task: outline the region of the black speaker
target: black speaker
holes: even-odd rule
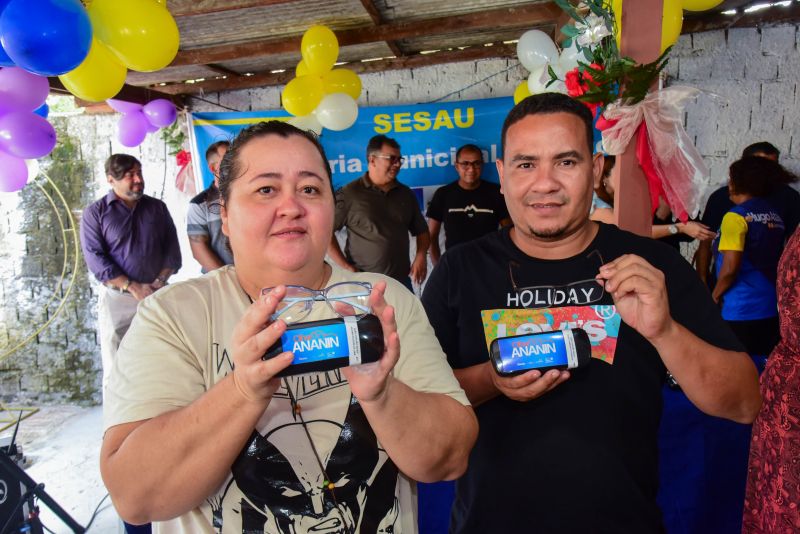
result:
[[[6,463],[0,461],[0,529],[3,534],[7,532],[18,532],[25,523],[30,511],[30,503],[31,499],[24,503],[20,503],[20,501],[27,490],[22,481],[18,479],[12,471],[8,469]],[[4,451],[0,450],[0,456],[6,456]]]

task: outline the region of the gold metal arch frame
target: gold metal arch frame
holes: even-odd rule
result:
[[[56,299],[67,275],[67,270],[70,263],[70,251],[72,251],[71,257],[72,271],[66,288],[54,313],[32,333],[14,346],[0,354],[0,362],[4,361],[27,344],[52,324],[53,320],[62,312],[76,280],[78,270],[79,254],[79,244],[75,226],[75,221],[69,206],[60,190],[47,174],[41,171],[40,175],[51,185],[66,213],[66,221],[60,212],[53,197],[39,181],[34,182],[48,201],[56,215],[61,232],[63,248],[63,261],[59,280],[54,289],[53,294],[44,306],[43,310],[47,310]],[[4,406],[0,402],[0,431],[15,425],[19,417],[23,419],[37,412],[38,408]]]

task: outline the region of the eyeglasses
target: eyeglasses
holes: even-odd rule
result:
[[[520,286],[515,282],[514,271],[520,267],[519,263],[513,260],[508,263],[510,281],[514,292],[518,295],[520,303],[526,308],[533,306],[547,307],[563,303],[573,295],[579,300],[579,304],[589,304],[601,301],[605,295],[604,284],[593,278],[574,282],[561,286]],[[594,249],[586,255],[587,260],[594,257],[599,261],[598,269],[605,263],[599,251]],[[562,298],[566,300],[560,302]]]
[[[458,161],[457,164],[463,168],[474,167],[472,168],[480,169],[483,165],[483,161]]]
[[[371,155],[375,156],[374,157],[388,160],[390,165],[400,164],[401,165],[405,163],[406,159],[404,156],[398,156],[376,153]]]
[[[312,310],[314,303],[324,301],[332,311],[340,317],[354,317],[358,319],[370,313],[368,301],[372,288],[371,284],[366,282],[340,282],[320,290],[311,289],[303,286],[291,285],[286,286],[286,294],[277,307],[275,313],[271,316],[271,320],[282,319],[287,325],[299,322],[306,318]],[[270,287],[261,290],[262,296],[269,294],[275,287]]]

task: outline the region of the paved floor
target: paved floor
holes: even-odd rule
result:
[[[37,482],[45,484],[45,491],[80,524],[85,526],[100,501],[107,493],[100,476],[98,462],[102,433],[102,407],[84,408],[73,406],[46,407],[21,422],[17,440],[23,447],[23,452],[28,461],[26,473]],[[90,533],[115,534],[122,532],[120,522],[110,502],[106,499],[89,531]],[[73,532],[48,509],[40,503],[42,523],[57,534]],[[3,432],[0,436],[11,435],[13,428]]]

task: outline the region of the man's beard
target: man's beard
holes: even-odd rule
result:
[[[537,238],[544,239],[551,239],[561,237],[565,235],[566,231],[566,227],[560,227],[544,230],[537,230],[532,226],[528,226],[527,230],[528,235],[531,235]]]
[[[130,190],[127,195],[129,199],[134,200],[138,200],[144,195],[143,190],[135,191]]]

